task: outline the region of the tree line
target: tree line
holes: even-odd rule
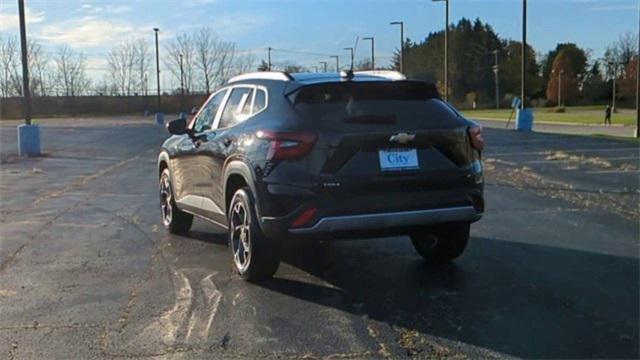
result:
[[[636,67],[638,63],[637,34],[625,33],[607,47],[603,58],[595,58],[590,50],[581,48],[574,43],[561,43],[546,54],[537,53],[528,43],[526,51],[527,71],[527,97],[537,106],[565,104],[602,103],[611,101],[614,77],[617,83],[617,100],[631,102],[635,97]],[[478,19],[471,21],[464,18],[449,28],[449,72],[448,81],[450,98],[456,102],[471,106],[474,102],[483,106],[494,106],[496,99],[496,70],[498,73],[499,101],[502,106],[510,104],[513,96],[519,96],[521,83],[521,42],[500,38],[490,25]],[[404,44],[405,62],[405,72],[409,77],[422,79],[434,82],[444,92],[444,30],[428,34],[424,40],[415,42],[408,38]],[[400,62],[400,51],[395,51],[391,68],[398,69]]]
[[[155,52],[151,42],[144,39],[127,39],[115,45],[107,52],[105,57],[106,67],[98,69],[90,68],[86,54],[63,45],[50,52],[37,40],[29,39],[27,46],[31,93],[36,96],[124,95],[129,96],[156,93],[149,85],[155,83]],[[163,92],[175,94],[192,94],[209,93],[221,85],[232,76],[252,70],[254,66],[253,57],[241,53],[234,42],[221,40],[209,27],[204,27],[192,32],[186,32],[178,35],[169,41],[160,51],[161,71],[169,71],[174,82],[179,85]],[[22,74],[20,48],[17,37],[0,34],[0,93],[1,97],[22,96]],[[102,78],[93,79],[88,75],[90,70],[104,71]]]

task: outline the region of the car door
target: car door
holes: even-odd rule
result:
[[[204,194],[201,183],[202,179],[208,173],[208,169],[204,168],[197,152],[202,140],[195,140],[185,135],[177,145],[177,153],[172,165],[175,197],[178,204],[182,209],[200,214],[203,204],[202,198]],[[195,134],[195,138],[205,138],[215,121],[221,107],[228,93],[227,89],[223,89],[211,95],[207,101],[196,115],[190,125]]]
[[[241,131],[241,123],[250,116],[252,99],[254,87],[246,84],[232,87],[222,109],[215,121],[212,130],[205,131],[206,135],[197,150],[200,166],[206,174],[199,172],[198,175],[204,175],[198,182],[199,190],[203,195],[202,211],[206,217],[222,224],[226,224],[224,185],[223,175],[225,162],[237,149],[237,138]]]

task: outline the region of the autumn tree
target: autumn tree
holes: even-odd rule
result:
[[[549,102],[554,103],[559,106],[563,105],[576,99],[579,92],[578,88],[580,75],[576,74],[572,62],[572,58],[568,51],[561,50],[555,57],[551,70],[549,80],[547,84],[546,97]]]

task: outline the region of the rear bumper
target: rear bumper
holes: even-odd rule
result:
[[[450,222],[473,222],[480,219],[481,214],[477,213],[473,206],[461,206],[457,207],[396,212],[369,214],[324,217],[318,220],[313,226],[305,228],[289,229],[288,232],[295,235],[303,235],[320,234],[338,232],[348,232],[362,230],[371,230],[391,228],[427,226],[435,224]]]

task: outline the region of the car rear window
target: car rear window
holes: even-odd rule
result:
[[[318,84],[306,86],[289,95],[289,99],[301,117],[321,126],[329,126],[333,125],[337,128],[389,127],[394,126],[409,129],[443,127],[450,127],[461,116],[447,104],[441,100],[435,86],[426,82],[412,81],[401,82],[349,82]]]

